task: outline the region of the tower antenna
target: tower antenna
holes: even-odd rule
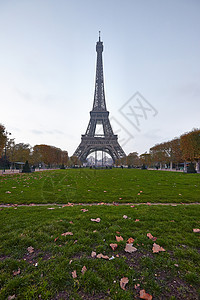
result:
[[[101,31],[99,31],[99,43],[100,41],[101,35]]]

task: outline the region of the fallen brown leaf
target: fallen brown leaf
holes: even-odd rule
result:
[[[152,296],[150,294],[146,293],[144,289],[142,290],[140,290],[140,299],[151,300],[152,300]]]
[[[111,247],[113,251],[117,248],[118,245],[114,243],[111,243],[110,246]]]
[[[67,202],[69,203],[62,206],[63,207],[72,206],[73,208],[74,204]]]
[[[129,244],[134,242],[134,240],[131,236],[127,241],[128,245]]]
[[[97,219],[91,219],[91,221],[96,222],[100,223],[99,222],[102,220],[99,218],[95,218]]]
[[[73,233],[71,232],[64,232],[66,233],[62,233],[61,236],[66,236],[71,235],[72,237]]]
[[[133,253],[133,252],[137,251],[137,248],[133,247],[133,244],[131,243],[127,244],[126,243],[125,251],[129,253]]]
[[[157,239],[157,237],[152,237],[154,236],[150,233],[147,233],[147,237],[150,237],[148,238],[154,241],[158,240]]]
[[[96,257],[96,252],[94,251],[92,251],[91,256],[92,257],[94,257],[92,258]]]
[[[101,253],[96,256],[98,258],[108,259],[110,258],[106,255],[104,255]]]
[[[130,281],[129,280],[128,277],[124,277],[122,278],[121,278],[120,282],[120,286],[124,291],[125,289],[126,284]]]
[[[19,275],[21,271],[19,267],[18,270],[19,271],[13,271],[13,274],[14,276]]]
[[[76,270],[72,271],[72,276],[74,279],[77,278]]]
[[[81,271],[83,275],[84,275],[84,274],[87,270],[87,269],[84,265]]]
[[[27,249],[29,253],[30,254],[34,252],[34,248],[31,246],[27,248]]]
[[[89,210],[87,209],[81,209],[82,212],[87,212]]]
[[[157,253],[161,251],[165,251],[165,249],[157,244],[155,242],[153,245],[152,251],[153,249],[153,253]]]
[[[14,295],[10,296],[12,295],[8,296],[8,300],[12,300],[16,298],[15,293]]]
[[[121,236],[116,236],[117,243],[118,242],[123,241],[123,237]]]
[[[140,286],[140,284],[135,284],[134,287],[136,289],[138,289]]]
[[[193,232],[196,233],[200,232],[200,229],[193,229]]]

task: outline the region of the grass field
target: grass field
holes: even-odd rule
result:
[[[200,299],[200,233],[192,230],[200,228],[200,205],[180,204],[185,203],[199,202],[200,188],[199,174],[186,174],[171,172],[115,169],[109,170],[77,170],[65,170],[38,172],[30,174],[8,175],[0,177],[0,202],[14,204],[9,207],[0,207],[0,300],[25,299],[120,299],[152,299],[139,297],[143,290],[155,299]],[[16,205],[22,203],[60,203],[64,204],[69,203],[101,203],[101,205],[59,205],[36,206],[32,205],[27,207]],[[122,205],[129,202],[177,203],[169,206],[157,205]],[[124,251],[129,238],[133,238],[130,248],[136,251],[131,253]],[[165,250],[154,254],[152,249],[154,242]],[[126,278],[127,283],[123,290],[120,284],[121,278]],[[123,204],[107,206],[102,204],[116,202]],[[112,250],[110,243],[117,244],[117,248]],[[120,236],[124,239],[118,242],[115,236]],[[92,251],[96,252],[96,256],[91,257]],[[151,239],[147,236],[148,232],[152,234]],[[101,253],[104,258],[98,258]]]
[[[182,203],[200,202],[200,174],[190,174],[171,172],[149,171],[145,170],[129,169],[96,170],[84,169],[70,169],[68,170],[63,170],[39,172],[28,174],[23,174],[0,176],[0,203],[15,203],[19,204],[42,203],[65,203],[70,202],[75,203],[120,202],[124,203],[133,202],[143,203],[141,202],[168,203],[175,202]]]
[[[199,234],[193,232],[193,228],[199,228],[199,206],[151,206],[143,205],[135,207],[125,206],[85,206],[86,212],[81,211],[82,206],[66,207],[34,207],[3,208],[0,212],[1,219],[0,258],[1,271],[0,276],[0,299],[6,299],[10,296],[15,295],[17,299],[83,299],[132,299],[139,299],[139,292],[142,288],[156,299],[198,299],[200,282],[199,273],[200,269],[199,250],[200,243]],[[153,241],[146,236],[149,232],[157,238],[156,243],[164,248],[166,252],[152,253]],[[130,236],[134,239],[133,246],[137,248],[136,252],[128,253],[124,250],[127,240]],[[90,257],[92,251],[106,255],[115,257],[111,260]],[[129,281],[124,291],[120,287],[120,279],[124,277],[128,277]],[[109,243],[118,243],[118,247],[113,252]],[[122,236],[124,240],[120,242],[116,242],[116,236]],[[90,220],[98,217],[102,220],[98,223]],[[87,269],[84,275],[80,272],[84,265]],[[34,248],[33,253],[26,251],[30,246]],[[76,270],[77,278],[73,278],[71,273]],[[61,236],[66,232],[72,232],[73,235]],[[135,284],[140,284],[139,289],[134,288]],[[126,220],[123,216],[127,216]]]

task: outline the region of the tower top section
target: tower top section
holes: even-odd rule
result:
[[[103,42],[101,40],[101,33],[99,30],[99,39],[97,43],[96,44],[96,51],[100,53],[104,52],[103,51]]]
[[[93,111],[106,111],[106,105],[105,98],[104,85],[103,66],[102,51],[103,53],[103,42],[101,41],[100,32],[99,30],[99,39],[96,44],[97,57],[96,70],[95,90],[94,96]]]

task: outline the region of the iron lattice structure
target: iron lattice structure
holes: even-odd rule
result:
[[[82,162],[85,162],[88,155],[93,152],[98,151],[103,151],[107,153],[111,156],[114,161],[125,156],[125,153],[120,145],[118,141],[118,136],[114,134],[110,122],[109,117],[109,113],[106,108],[105,94],[104,89],[103,64],[102,56],[103,48],[103,43],[101,40],[99,34],[99,40],[96,45],[97,56],[96,71],[96,75],[95,88],[93,108],[90,114],[90,119],[85,135],[82,135],[81,142],[80,144],[74,153],[74,156],[78,157]],[[103,130],[103,134],[96,134],[96,128],[97,124],[102,125]]]

